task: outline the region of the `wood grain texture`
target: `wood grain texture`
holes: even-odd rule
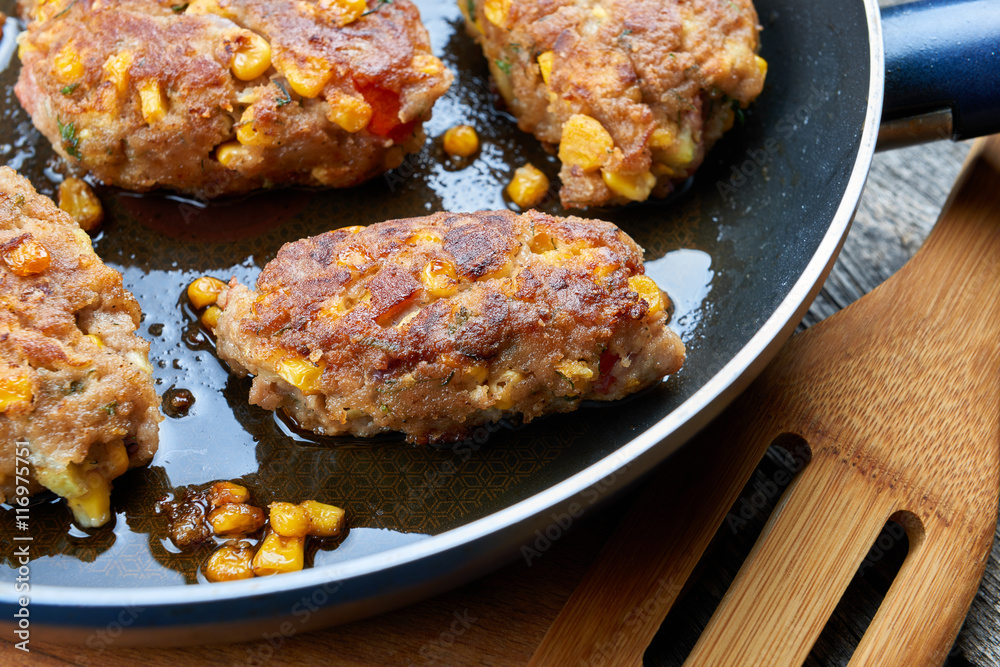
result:
[[[706,478],[679,489],[655,483],[602,553],[535,654],[532,664],[585,664],[604,645],[625,664],[637,664],[647,643],[676,597],[659,595],[655,582],[666,581],[679,588],[721,522],[721,515],[699,516],[700,526],[687,531],[682,517],[670,513],[658,531],[668,534],[660,558],[648,553],[646,565],[625,562],[619,571],[615,565],[650,542],[650,529],[664,507],[688,507],[713,495],[725,497],[727,508],[751,476],[746,461],[759,461],[769,443],[784,432],[802,435],[811,446],[813,460],[790,487],[688,660],[688,664],[802,664],[873,542],[889,517],[904,516],[911,552],[851,662],[866,665],[876,656],[895,665],[943,664],[975,593],[995,529],[1000,475],[1000,281],[1000,201],[994,190],[1000,179],[1000,139],[990,139],[969,163],[964,180],[928,242],[913,260],[870,295],[793,339],[749,390],[699,438],[699,444],[727,443],[741,473],[718,476],[715,490]],[[643,627],[628,627],[636,609],[657,608]],[[669,544],[671,536],[696,553]]]

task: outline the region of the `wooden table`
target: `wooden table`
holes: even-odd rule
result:
[[[415,606],[372,619],[307,635],[277,634],[249,644],[173,649],[140,649],[116,647],[111,636],[95,636],[89,648],[32,642],[30,656],[0,642],[0,661],[4,664],[78,665],[189,664],[294,665],[326,662],[351,665],[392,664],[455,664],[508,665],[524,664],[630,501],[628,495],[578,524],[530,567],[522,560],[461,588]],[[893,274],[916,250],[932,227],[969,146],[941,143],[878,155],[857,218],[838,263],[802,326],[808,326],[853,301]],[[722,527],[712,548],[699,567],[699,575],[668,618],[647,655],[647,665],[679,665],[756,537],[770,509],[765,507],[737,528]],[[896,564],[906,552],[897,540],[887,551],[870,554],[870,570],[856,581],[825,631],[807,665],[845,664]],[[948,664],[1000,666],[1000,544],[996,542],[983,585]],[[770,456],[762,462],[759,473],[769,479],[783,462]],[[614,656],[601,656],[594,664],[615,665]]]

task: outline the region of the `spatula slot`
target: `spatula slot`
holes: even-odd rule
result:
[[[830,667],[847,665],[861,638],[870,624],[909,552],[908,530],[899,522],[890,519],[875,540],[817,640],[803,667]]]
[[[774,440],[717,531],[710,544],[648,648],[643,664],[659,667],[682,665],[732,582],[787,487],[811,460],[811,451],[806,441],[798,434],[784,433]],[[718,551],[725,554],[723,558],[718,557]],[[706,563],[712,563],[712,568],[706,568]]]

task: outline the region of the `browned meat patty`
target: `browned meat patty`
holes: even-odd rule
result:
[[[123,286],[121,274],[105,266],[93,252],[89,236],[67,215],[12,170],[4,166],[0,170],[0,340],[0,501],[13,499],[18,477],[31,479],[27,487],[33,492],[47,488],[68,499],[79,526],[100,526],[110,518],[109,502],[110,482],[131,467],[148,463],[158,445],[159,400],[154,390],[148,343],[135,334],[141,315],[138,303]],[[16,471],[17,451],[27,449],[31,475]]]
[[[498,89],[523,130],[560,150],[563,207],[613,205],[665,196],[695,171],[714,142],[733,125],[735,107],[747,107],[762,91],[767,65],[757,54],[760,25],[750,0],[459,0],[470,33],[481,43]]]
[[[69,164],[89,172],[103,183],[139,191],[162,187],[206,197],[243,192],[272,185],[352,186],[401,164],[404,155],[419,149],[425,137],[422,127],[435,101],[448,89],[453,76],[430,51],[429,39],[416,8],[407,0],[317,0],[197,0],[181,4],[173,0],[47,0],[22,7],[32,21],[20,41],[21,74],[15,91],[34,123]]]
[[[545,413],[574,411],[582,400],[614,400],[648,386],[680,368],[685,354],[680,338],[667,327],[667,298],[644,273],[641,249],[621,229],[603,221],[553,217],[533,211],[520,215],[504,211],[469,214],[439,214],[334,231],[285,245],[260,274],[255,292],[233,281],[218,301],[223,310],[216,328],[219,355],[236,373],[254,375],[250,403],[287,412],[303,427],[324,434],[372,435],[384,431],[402,431],[411,442],[450,441],[468,434],[475,426],[518,414],[528,421]]]

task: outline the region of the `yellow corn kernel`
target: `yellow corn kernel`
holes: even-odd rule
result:
[[[319,0],[319,5],[328,15],[332,15],[332,22],[338,27],[343,27],[359,19],[368,9],[366,0]]]
[[[266,576],[302,570],[304,562],[305,537],[284,537],[274,532],[269,532],[265,537],[252,561],[253,573],[258,576]]]
[[[271,47],[267,40],[255,33],[246,30],[240,37],[240,43],[233,57],[231,68],[234,75],[239,79],[245,81],[250,81],[263,75],[271,67]]]
[[[147,353],[134,350],[130,350],[125,353],[125,358],[131,363],[147,374],[152,374],[153,370],[152,364],[148,361]]]
[[[14,376],[7,376],[0,378],[0,413],[6,412],[13,406],[20,403],[30,403],[33,398],[33,394],[30,377],[26,374],[22,374]]]
[[[318,502],[314,500],[308,500],[299,504],[307,514],[310,526],[307,534],[318,537],[333,537],[339,535],[343,529],[345,513],[344,509],[331,505]]]
[[[58,194],[59,208],[67,212],[79,225],[85,231],[91,231],[97,227],[103,219],[103,211],[100,201],[86,182],[78,178],[72,177],[64,179],[60,184]]]
[[[216,535],[223,536],[230,536],[243,535],[254,532],[263,526],[266,520],[263,509],[242,503],[227,503],[217,507],[210,512],[207,519]]]
[[[491,389],[494,399],[494,407],[501,410],[510,410],[514,403],[513,396],[513,391],[516,386],[524,377],[521,373],[512,370],[508,370],[503,372],[497,380],[492,384]]]
[[[213,277],[207,276],[203,276],[193,281],[187,288],[186,292],[190,303],[197,310],[216,303],[220,294],[226,287],[226,283]]]
[[[542,78],[547,87],[549,85],[554,62],[554,51],[547,51],[538,56],[537,60]]]
[[[235,140],[222,143],[216,147],[215,152],[216,160],[226,168],[235,170],[235,165],[244,152],[240,142]]]
[[[592,15],[596,18],[602,21],[610,17],[607,11],[602,5],[596,5],[592,10]]]
[[[487,380],[489,373],[487,367],[480,365],[470,367],[466,371],[466,376],[476,384],[482,384]]]
[[[459,125],[449,128],[445,133],[443,139],[443,147],[446,153],[453,157],[468,158],[475,154],[479,148],[479,139],[475,129],[471,126],[467,125]]]
[[[674,170],[666,165],[659,163],[653,163],[651,166],[651,173],[658,178],[662,177],[673,178],[678,174]]]
[[[88,339],[96,345],[100,349],[106,348],[102,338],[100,336],[93,334],[88,334],[83,337]]]
[[[269,505],[270,527],[278,534],[284,537],[304,537],[308,534],[310,526],[309,516],[304,508],[296,504],[285,502],[274,502]]]
[[[139,88],[140,106],[142,115],[145,122],[150,125],[154,124],[163,118],[167,110],[167,101],[159,83],[154,80],[147,80],[142,83]]]
[[[563,164],[581,167],[585,172],[594,171],[605,165],[614,148],[614,142],[611,136],[601,123],[592,117],[580,114],[574,114],[564,123],[559,148],[559,157]]]
[[[656,177],[650,172],[634,175],[619,174],[602,168],[601,173],[606,185],[615,193],[632,201],[646,201],[656,183]]]
[[[66,84],[77,80],[84,74],[84,68],[78,52],[71,43],[66,43],[57,53],[53,60],[55,77]]]
[[[766,60],[758,55],[755,57],[756,63],[760,72],[762,77],[766,77],[768,70],[768,64]]]
[[[221,6],[218,0],[192,0],[185,11],[186,14],[199,15],[212,14],[232,20],[237,18],[235,13],[229,9]]]
[[[220,482],[213,483],[209,490],[207,498],[210,506],[213,508],[227,504],[236,504],[247,503],[250,498],[248,488],[231,482]]]
[[[649,314],[653,315],[664,310],[665,304],[663,294],[654,281],[646,275],[637,275],[629,278],[628,282],[630,289],[638,293],[640,297],[649,305]]]
[[[101,526],[110,519],[110,485],[103,475],[95,469],[78,472],[84,489],[83,494],[68,498],[68,504],[77,523],[84,528]]]
[[[218,321],[223,311],[218,306],[212,305],[205,309],[198,320],[206,327],[213,330],[218,326]]]
[[[20,277],[27,277],[39,274],[48,269],[51,263],[51,257],[46,246],[32,238],[30,234],[26,234],[19,239],[16,245],[12,247],[6,247],[2,252],[2,259],[11,272]]]
[[[444,71],[444,65],[440,59],[430,54],[416,54],[411,61],[411,67],[417,72],[431,76],[437,75]]]
[[[103,456],[99,460],[99,467],[106,479],[113,480],[125,473],[129,468],[130,463],[126,447],[122,441],[105,444]]]
[[[130,76],[129,71],[134,58],[132,52],[126,50],[108,58],[104,65],[104,69],[108,75],[108,79],[115,87],[119,93],[124,92],[130,81]]]
[[[352,133],[356,133],[367,127],[373,115],[373,108],[362,97],[350,95],[338,91],[327,99],[329,106],[327,114],[328,119],[346,131]]]
[[[594,376],[594,371],[585,362],[576,360],[565,359],[555,366],[555,370],[566,379],[574,384],[591,380]]]
[[[427,263],[421,273],[420,278],[425,289],[434,297],[443,298],[453,295],[458,289],[458,281],[456,267],[452,262],[434,259]]]
[[[314,98],[318,96],[333,74],[330,64],[323,59],[315,56],[307,56],[305,65],[301,66],[291,59],[284,59],[276,65],[280,72],[285,76],[294,92],[306,98]]]
[[[257,125],[254,121],[254,114],[252,109],[248,109],[243,114],[237,127],[236,137],[239,144],[247,146],[262,146],[271,145],[274,141],[273,137],[259,130]]]
[[[407,238],[406,242],[411,245],[417,245],[424,243],[441,244],[443,240],[441,236],[437,232],[430,230],[422,230],[413,234]]]
[[[537,205],[544,199],[549,188],[549,181],[545,174],[529,163],[516,170],[513,179],[507,188],[507,192],[513,202],[522,209],[527,209]]]
[[[364,230],[367,227],[360,225],[353,225],[336,229],[331,231],[342,231],[351,234],[356,234]]]
[[[649,144],[650,148],[655,149],[666,149],[672,146],[675,139],[674,135],[669,129],[663,128],[656,128],[652,133],[650,137]]]
[[[289,358],[281,360],[277,365],[276,372],[280,377],[306,394],[319,393],[323,368],[303,359]]]
[[[485,16],[490,22],[499,27],[504,27],[506,23],[512,2],[512,0],[485,0],[484,9]]]
[[[252,566],[253,548],[249,542],[243,541],[224,544],[211,554],[203,569],[206,578],[211,582],[232,581],[252,578],[254,575]]]
[[[695,152],[695,145],[690,128],[684,127],[676,138],[674,142],[654,156],[657,162],[663,163],[676,170],[683,170],[693,161]]]

